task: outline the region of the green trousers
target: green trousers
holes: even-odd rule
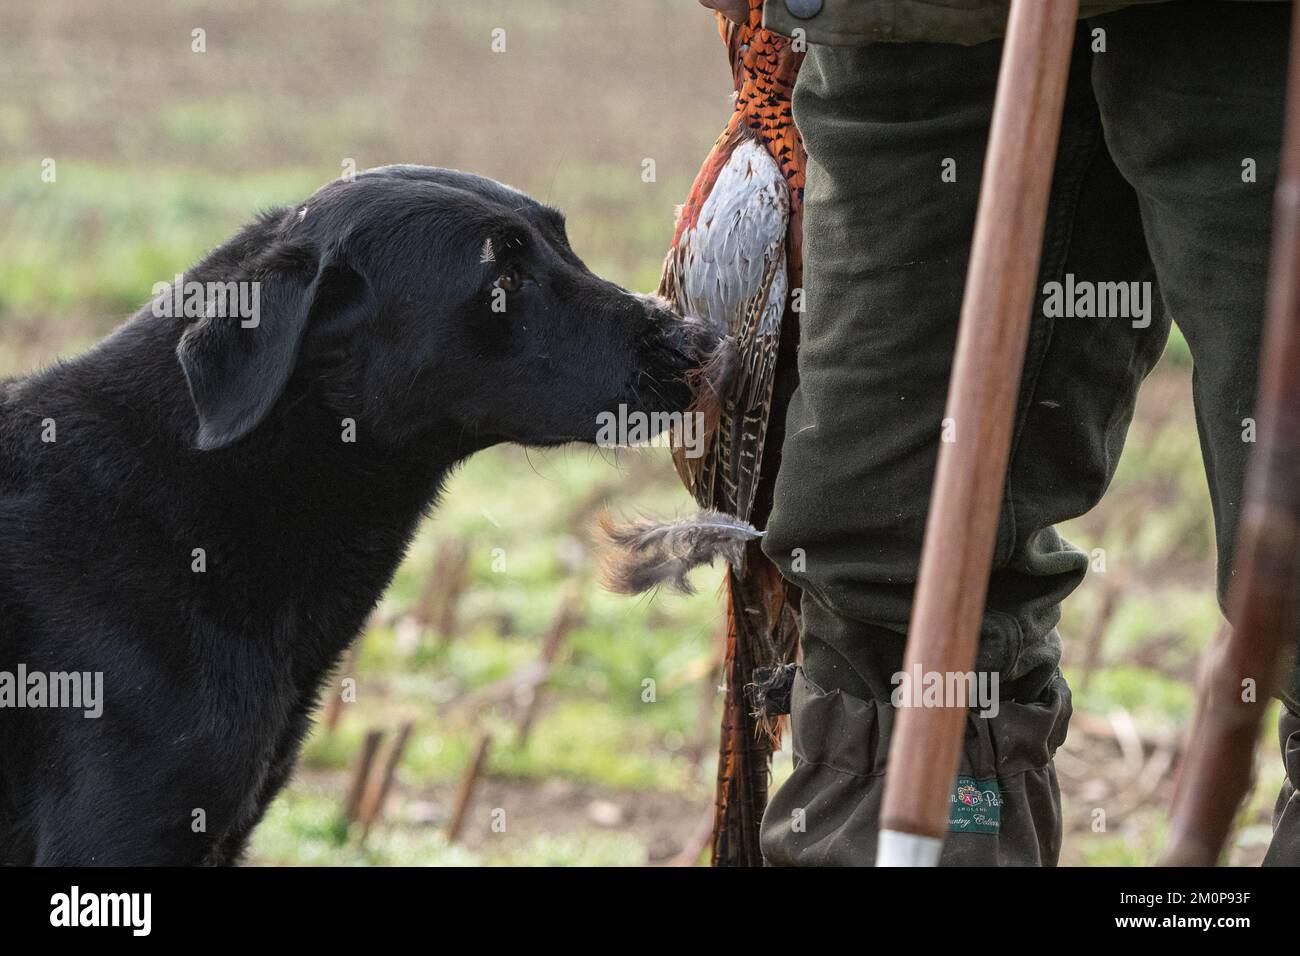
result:
[[[1193,352],[1196,417],[1215,516],[1221,600],[1233,573],[1233,542],[1240,509],[1267,281],[1273,198],[1279,160],[1290,4],[1176,3],[1126,9],[1080,23],[1072,62],[1030,333],[976,669],[1000,676],[1001,714],[970,719],[962,775],[999,782],[1000,831],[949,838],[944,862],[1051,864],[1060,848],[1059,800],[1050,759],[1069,723],[1069,693],[1059,672],[1059,604],[1082,580],[1090,559],[1059,536],[1053,525],[1087,512],[1103,496],[1120,456],[1139,386],[1163,350],[1172,319]],[[895,675],[901,664],[937,454],[1002,44],[995,40],[980,45],[896,44],[810,48],[795,90],[794,111],[810,154],[805,213],[805,297],[799,367],[765,550],[805,593],[802,673],[795,690],[793,721],[796,770],[776,795],[764,823],[764,851],[775,864],[872,862]]]

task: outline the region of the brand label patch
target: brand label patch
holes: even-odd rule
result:
[[[996,778],[980,780],[969,776],[957,776],[950,799],[949,832],[998,834],[1000,830],[1000,815],[1002,803],[999,786]]]

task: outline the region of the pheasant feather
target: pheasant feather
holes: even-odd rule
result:
[[[606,513],[598,518],[598,528],[606,543],[604,567],[606,589],[622,593],[638,594],[660,587],[669,587],[686,594],[695,592],[686,575],[696,568],[723,557],[734,567],[740,564],[745,543],[761,537],[761,533],[746,521],[720,512],[707,510],[686,519],[665,523],[646,518],[624,524],[615,524]]]

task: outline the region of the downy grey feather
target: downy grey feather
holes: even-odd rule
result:
[[[692,517],[672,522],[662,522],[647,518],[616,526],[607,513],[598,518],[598,530],[604,539],[602,562],[605,588],[621,593],[638,594],[663,585],[687,594],[695,592],[686,577],[690,571],[722,555],[734,566],[740,563],[745,542],[761,537],[762,533],[745,521],[717,511],[703,510]]]

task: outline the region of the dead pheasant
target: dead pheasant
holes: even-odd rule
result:
[[[798,327],[791,294],[801,283],[801,229],[806,154],[791,115],[791,92],[803,54],[794,50],[789,39],[762,28],[762,0],[700,0],[719,10],[718,23],[731,60],[736,98],[731,120],[708,156],[680,212],[658,291],[680,312],[703,320],[731,338],[728,361],[734,364],[719,395],[703,396],[700,406],[706,416],[704,455],[689,458],[683,443],[674,442],[674,464],[700,506],[763,527],[771,507],[772,487],[778,464],[786,405],[794,384]],[[757,540],[750,539],[730,554],[725,586],[728,605],[725,663],[725,693],[712,858],[715,866],[761,866],[757,829],[767,800],[771,754],[779,738],[776,715],[784,713],[798,637],[799,594],[764,556]]]

